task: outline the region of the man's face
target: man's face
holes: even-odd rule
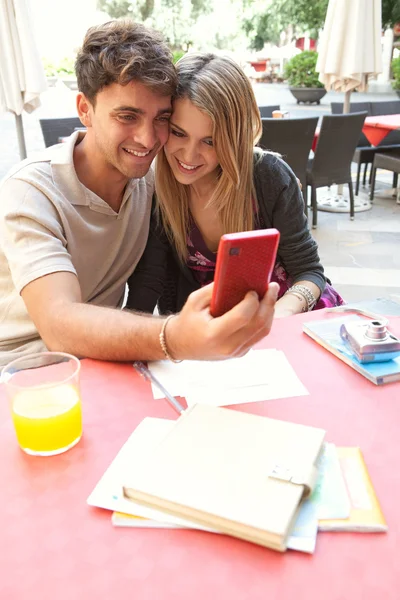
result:
[[[171,112],[171,96],[161,96],[139,82],[131,82],[124,86],[115,83],[106,87],[97,94],[95,107],[88,103],[88,133],[95,142],[90,147],[94,154],[91,158],[100,161],[104,161],[104,167],[116,170],[126,178],[139,178],[144,176],[148,171],[155,156],[167,141],[169,132],[169,120]]]

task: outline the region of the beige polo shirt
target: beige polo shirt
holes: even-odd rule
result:
[[[76,143],[85,133],[75,132],[66,143],[53,146],[34,158],[23,161],[0,183],[0,366],[27,352],[46,350],[20,296],[21,290],[33,280],[54,272],[67,271],[77,275],[85,303],[118,308],[122,303],[127,279],[133,271],[144,249],[147,240],[154,183],[154,174],[152,170],[144,178],[132,180],[128,183],[118,214],[103,200],[84,186],[78,179],[73,165],[73,150]]]

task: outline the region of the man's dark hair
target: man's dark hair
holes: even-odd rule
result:
[[[139,81],[161,95],[172,95],[175,91],[177,80],[171,53],[161,34],[129,19],[122,19],[89,28],[85,36],[82,47],[78,53],[75,64],[75,68],[79,89],[90,101],[94,106],[97,93],[106,86],[115,83],[125,85],[132,81]]]

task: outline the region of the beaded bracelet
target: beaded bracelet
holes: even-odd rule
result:
[[[163,322],[162,328],[160,333],[159,336],[160,345],[164,354],[167,359],[174,363],[179,363],[183,361],[181,360],[177,360],[175,359],[169,354],[167,346],[165,337],[166,331],[166,327],[168,323],[175,315],[171,313]]]
[[[312,310],[316,304],[317,300],[311,290],[307,286],[298,284],[292,286],[287,290],[286,294],[291,293],[299,295],[306,301],[306,306],[302,312],[307,312]]]

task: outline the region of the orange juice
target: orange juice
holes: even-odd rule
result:
[[[72,384],[61,384],[57,386],[32,388],[19,391],[14,395],[12,402],[12,415],[18,441],[22,449],[29,453],[48,455],[57,454],[75,445],[79,440],[82,434],[81,402],[78,390]]]

